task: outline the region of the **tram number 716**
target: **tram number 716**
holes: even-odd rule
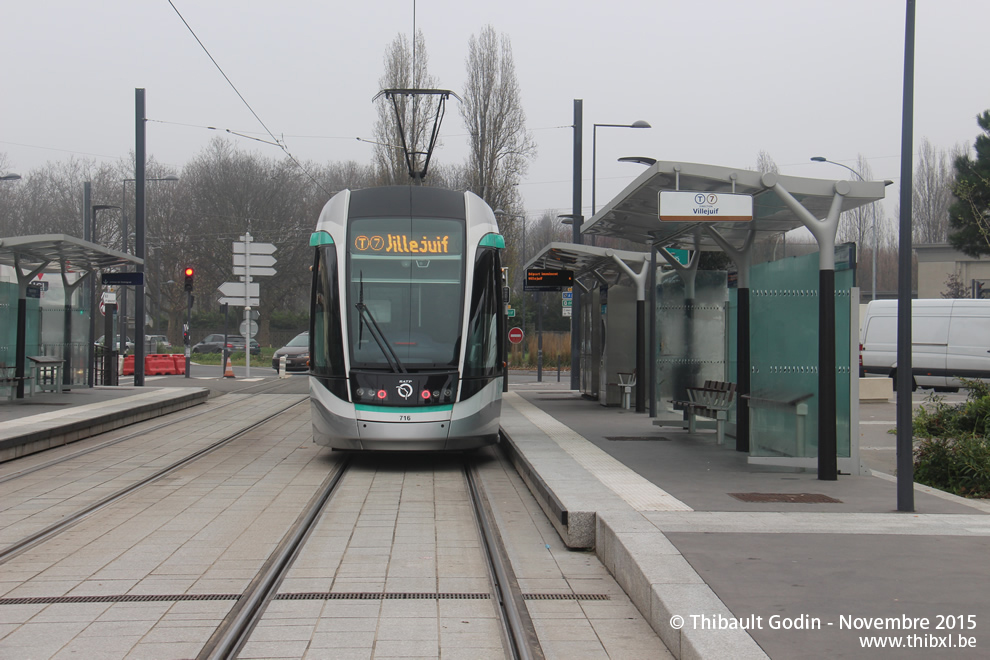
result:
[[[404,421],[402,422],[411,421],[411,415],[399,415],[399,421]]]

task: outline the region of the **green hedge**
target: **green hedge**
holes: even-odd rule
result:
[[[941,396],[930,395],[913,418],[914,437],[923,439],[914,451],[914,478],[918,482],[965,497],[990,497],[990,386],[978,381],[964,381],[968,391],[967,401],[956,405],[948,405]]]

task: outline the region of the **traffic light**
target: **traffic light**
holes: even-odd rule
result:
[[[186,267],[184,270],[184,275],[185,279],[184,286],[184,290],[188,292],[192,292],[194,283],[194,268],[190,267]]]

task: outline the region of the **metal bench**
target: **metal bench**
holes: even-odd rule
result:
[[[683,410],[687,416],[689,433],[695,433],[697,426],[697,416],[714,420],[716,425],[717,444],[721,445],[724,441],[724,425],[728,418],[728,411],[735,399],[736,389],[736,383],[708,380],[703,387],[687,387],[688,401],[671,400],[675,410]]]

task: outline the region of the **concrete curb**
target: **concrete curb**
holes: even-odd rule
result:
[[[717,630],[696,628],[692,615],[734,618],[731,612],[675,547],[647,518],[613,493],[538,428],[520,415],[509,413],[503,408],[502,420],[503,446],[525,482],[568,547],[592,547],[596,554],[675,657],[682,660],[707,659],[764,659],[768,657],[748,633],[742,630]],[[678,629],[670,623],[673,616],[684,617],[684,626]]]
[[[0,462],[38,452],[149,419],[157,417],[206,402],[210,392],[205,388],[164,388],[152,390],[144,390],[139,394],[114,400],[112,408],[105,403],[81,406],[56,415],[44,414],[6,423],[0,434]]]

